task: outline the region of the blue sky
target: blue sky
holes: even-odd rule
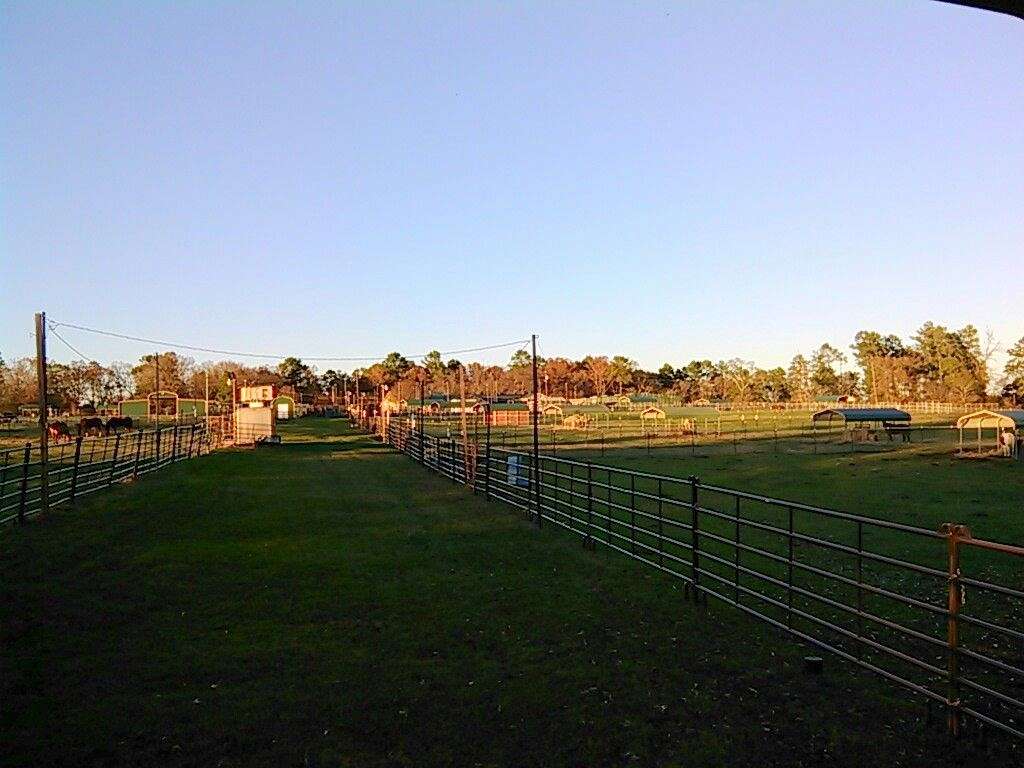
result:
[[[922,0],[895,3],[262,3],[3,3],[0,12],[0,353],[7,359],[30,353],[32,312],[86,325],[221,348],[330,356],[451,349],[539,334],[545,355],[628,354],[645,366],[736,357],[777,365],[826,341],[845,346],[862,327],[908,335],[925,320],[993,329],[1006,344],[1024,335],[1024,24],[1008,17]],[[149,347],[66,331],[68,339],[91,358],[132,360]]]

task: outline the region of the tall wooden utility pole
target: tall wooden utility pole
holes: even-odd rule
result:
[[[157,430],[159,430],[160,416],[160,376],[159,359],[160,353],[156,352],[154,356],[155,372],[155,386],[156,404],[155,421]]]
[[[210,416],[209,409],[210,411],[209,384],[209,369],[207,368],[204,372],[204,390],[205,394],[204,409],[206,429],[207,436],[209,436],[210,424]]]
[[[473,484],[475,476],[475,447],[472,461],[471,462],[469,450],[466,407],[465,376],[465,368],[460,362],[459,368],[460,405],[461,423],[461,429],[464,457],[464,479],[467,484]]]
[[[155,365],[155,383],[156,405],[155,426],[156,430],[155,435],[156,462],[156,466],[159,467],[161,437],[160,432],[160,382],[159,359],[160,353],[156,352],[154,359]]]
[[[539,428],[538,385],[537,342],[537,335],[531,335],[532,348],[532,367],[533,407],[532,419],[533,435],[533,469],[535,494],[537,513],[537,524],[539,528],[542,524],[540,482],[539,449]]]
[[[41,464],[40,483],[40,495],[41,513],[46,514],[49,508],[48,485],[48,412],[47,389],[47,360],[45,326],[45,312],[35,313],[35,324],[37,363],[37,378],[39,410],[40,444],[40,460]]]

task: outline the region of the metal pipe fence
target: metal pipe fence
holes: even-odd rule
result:
[[[564,450],[606,451],[616,448],[645,450],[649,453],[662,450],[688,451],[693,455],[745,455],[775,453],[844,454],[907,450],[941,452],[955,450],[957,433],[951,425],[924,424],[896,431],[878,427],[855,439],[854,431],[843,426],[815,426],[807,419],[795,421],[784,416],[759,418],[719,417],[676,418],[647,422],[626,415],[609,413],[586,425],[571,427],[543,416],[538,423],[541,451],[552,455]],[[528,423],[523,425],[491,425],[492,442],[507,448],[531,450],[532,426]],[[434,414],[423,418],[426,433],[447,435],[460,431],[460,422],[455,414]],[[479,413],[468,417],[469,429],[479,433],[487,427]],[[409,418],[407,414],[390,414],[390,419]]]
[[[213,446],[203,423],[175,425],[159,429],[129,431],[105,437],[79,437],[60,443],[50,443],[45,468],[49,507],[67,502],[117,483],[160,469],[170,464],[209,453]],[[38,444],[27,443],[21,447],[0,451],[0,524],[16,520],[22,521],[42,511],[42,484],[44,465]]]
[[[949,731],[959,733],[965,718],[1024,739],[1024,548],[973,538],[965,526],[949,524],[937,531],[702,483],[697,476],[683,479],[537,453],[419,432],[406,419],[363,419],[359,424],[428,468],[487,497],[523,510],[538,524],[553,524],[580,537],[587,547],[601,545],[683,581],[684,593],[696,602],[714,598],[808,644],[872,672],[946,710]]]

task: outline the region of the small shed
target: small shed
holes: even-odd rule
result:
[[[281,420],[286,420],[295,418],[296,414],[296,404],[293,398],[287,395],[278,395],[271,401],[270,406],[275,412],[276,419]]]
[[[964,436],[965,430],[974,430],[976,434],[977,455],[985,455],[985,436],[986,431],[992,435],[992,450],[986,454],[1017,458],[1021,455],[1021,438],[1024,433],[1024,410],[993,410],[983,409],[961,416],[957,421],[956,426],[959,432],[958,453],[965,453]]]
[[[261,407],[239,407],[234,412],[234,436],[236,444],[253,444],[273,438],[276,434],[276,409],[271,407]]]
[[[179,415],[179,396],[173,391],[162,390],[158,392],[152,392],[144,398],[131,399],[122,401],[119,405],[120,415],[136,418],[146,418],[153,419],[158,415],[162,418],[166,417],[175,418]]]

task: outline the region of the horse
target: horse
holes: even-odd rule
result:
[[[105,425],[105,431],[107,435],[113,434],[117,434],[120,429],[131,430],[133,427],[133,421],[131,417],[115,417],[117,416],[108,418],[108,419]]]
[[[64,421],[55,421],[48,424],[47,428],[48,438],[55,443],[66,441],[71,442],[72,436],[68,426]]]
[[[104,434],[105,430],[104,424],[101,418],[94,417],[80,419],[78,426],[78,432],[79,436],[89,436],[91,435],[100,436]]]

